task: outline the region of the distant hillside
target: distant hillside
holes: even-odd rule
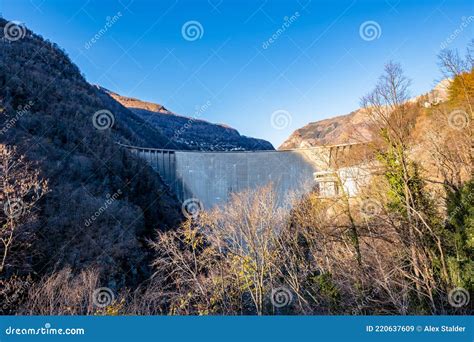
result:
[[[97,86],[100,89],[107,93],[113,98],[119,102],[124,106],[130,109],[140,109],[158,113],[169,114],[173,114],[163,106],[159,104],[144,101],[134,98],[122,96],[103,87]]]
[[[372,139],[370,131],[367,126],[369,118],[363,109],[358,109],[348,114],[339,116],[310,123],[303,127],[293,132],[290,136],[278,149],[287,149],[316,146],[366,142]],[[420,101],[424,107],[430,107],[438,104],[446,100],[448,96],[447,89],[450,80],[443,80],[435,86],[433,90],[428,93],[416,97],[410,100],[410,102]]]
[[[363,110],[358,110],[349,114],[310,123],[292,133],[290,137],[278,148],[281,149],[289,149],[315,146],[340,144],[362,142],[370,139],[370,134],[367,128],[366,123],[367,118]]]
[[[134,98],[126,97],[102,88],[106,92],[117,101],[132,111],[139,117],[157,129],[170,140],[170,144],[178,145],[185,149],[207,151],[255,150],[275,150],[270,142],[260,139],[243,136],[236,129],[220,124],[214,124],[204,120],[196,118],[178,115],[170,111],[161,105],[143,101]]]

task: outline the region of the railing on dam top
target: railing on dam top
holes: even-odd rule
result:
[[[146,148],[122,144],[119,143],[119,145],[127,149],[141,158],[147,161],[154,170],[159,173],[165,183],[172,188],[173,183],[176,182],[175,165],[176,161],[175,156],[175,150],[164,149]]]
[[[340,144],[326,145],[307,147],[303,147],[292,149],[268,150],[249,150],[251,151],[244,150],[222,151],[211,151],[189,150],[164,149],[160,148],[154,148],[137,146],[118,143],[116,144],[130,150],[143,151],[153,151],[174,152],[213,153],[254,153],[263,152],[270,153],[274,152],[275,153],[293,151],[328,150],[331,154],[337,151],[345,151],[357,146],[366,145],[363,143],[354,143]]]

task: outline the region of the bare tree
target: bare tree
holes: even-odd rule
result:
[[[196,227],[193,220],[189,219],[182,225],[178,231],[159,232],[156,240],[151,243],[157,254],[153,264],[155,272],[148,288],[144,291],[150,296],[149,288],[160,289],[161,296],[168,304],[168,312],[172,314],[208,314],[213,312],[211,302],[215,286],[212,281],[212,273],[216,268],[218,260],[215,248],[207,245],[206,239]]]
[[[24,156],[19,156],[16,151],[15,148],[0,144],[0,166],[1,170],[0,179],[0,200],[3,206],[0,216],[1,227],[0,236],[1,246],[0,275],[9,264],[8,259],[9,253],[15,243],[15,235],[19,228],[34,218],[34,207],[38,200],[47,190],[47,182],[41,179],[38,171],[34,169],[32,164],[26,160]]]
[[[436,232],[431,222],[434,216],[430,209],[429,199],[419,172],[420,165],[409,157],[412,138],[411,134],[415,125],[418,112],[416,106],[408,101],[409,97],[408,89],[411,82],[404,76],[402,68],[399,64],[390,63],[385,66],[385,72],[380,78],[374,90],[362,99],[362,103],[372,121],[372,128],[379,138],[376,147],[379,161],[381,162],[388,185],[387,190],[391,197],[391,205],[404,221],[397,225],[400,242],[408,247],[410,255],[410,272],[404,275],[414,283],[419,300],[426,298],[435,312],[436,310],[433,290],[436,282],[432,271],[433,267],[432,252],[429,246],[425,243],[426,236],[430,236],[436,247],[443,277],[447,281],[448,275],[441,238]]]
[[[447,117],[445,123],[449,123],[456,130],[461,142],[467,141],[470,145],[470,166],[471,179],[474,175],[474,141],[472,124],[474,116],[474,39],[468,47],[464,59],[457,50],[443,50],[438,56],[440,68],[444,75],[452,81],[451,88],[450,99],[455,107],[449,114],[442,113]],[[438,149],[437,155],[443,160],[449,164],[453,158],[446,155],[446,152]],[[450,144],[454,142],[457,147],[459,140],[455,138],[454,140],[449,140]],[[456,151],[463,152],[463,149]]]
[[[66,268],[52,274],[45,276],[34,284],[28,291],[28,297],[22,314],[47,315],[65,315],[92,314],[96,313],[98,308],[94,304],[94,292],[99,286],[99,274],[95,269],[85,270],[78,274],[74,274],[70,268]]]

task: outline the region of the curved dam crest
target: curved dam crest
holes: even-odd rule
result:
[[[207,210],[217,205],[225,204],[230,198],[231,194],[272,184],[280,205],[285,205],[292,195],[301,195],[312,190],[323,182],[334,182],[334,179],[318,178],[331,171],[331,166],[337,155],[348,151],[352,145],[339,145],[327,147],[319,147],[290,150],[254,151],[221,151],[217,152],[199,151],[184,151],[157,149],[124,145],[121,145],[148,162],[155,171],[159,173],[163,180],[176,195],[181,202],[191,198],[197,198]]]

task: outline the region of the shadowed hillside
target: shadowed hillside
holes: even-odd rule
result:
[[[12,147],[40,172],[40,176],[48,182],[49,191],[36,205],[37,219],[17,231],[19,236],[28,236],[27,243],[10,252],[3,276],[27,273],[44,274],[70,266],[74,272],[90,267],[98,269],[102,278],[114,289],[129,283],[137,283],[149,275],[148,250],[143,240],[155,229],[166,230],[175,226],[180,220],[179,204],[167,191],[160,178],[145,163],[119,148],[116,142],[159,147],[181,148],[103,92],[87,83],[77,67],[59,47],[26,29],[24,38],[14,41],[3,38],[0,42],[0,98],[1,126],[0,143]],[[20,257],[17,250],[27,248],[28,258]],[[0,18],[0,32],[4,32],[5,20]],[[94,115],[105,109],[108,117]]]

